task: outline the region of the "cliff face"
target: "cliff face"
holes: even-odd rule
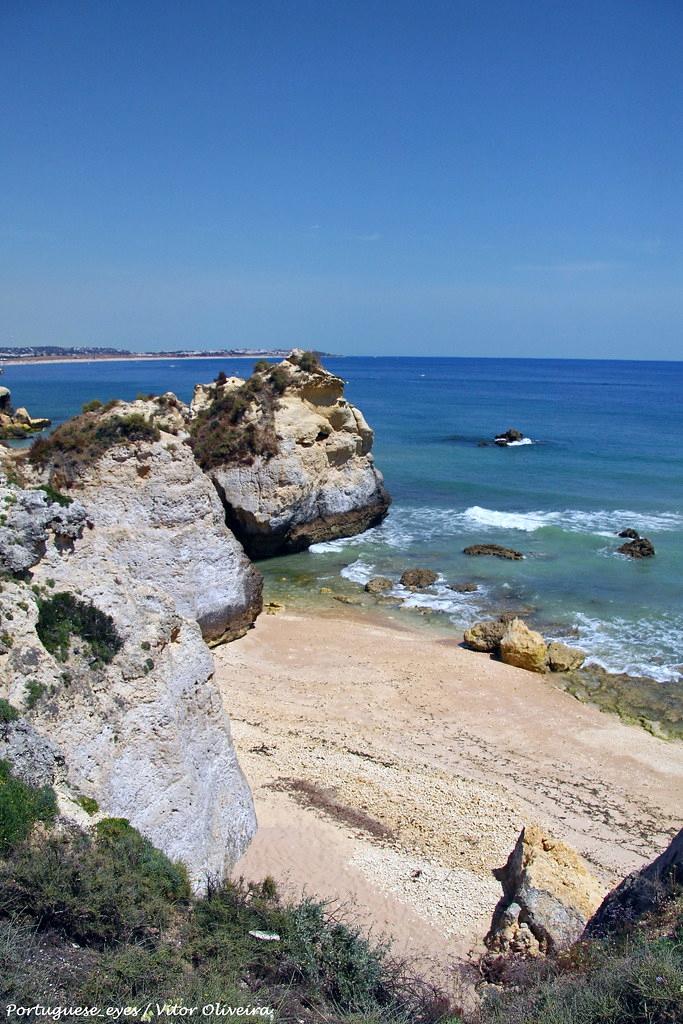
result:
[[[212,644],[239,637],[250,627],[262,608],[262,579],[225,523],[223,507],[209,479],[202,473],[184,439],[186,408],[172,396],[172,404],[152,400],[121,403],[99,418],[107,422],[107,417],[131,421],[140,416],[157,430],[143,439],[110,446],[96,458],[84,461],[67,481],[64,469],[54,468],[50,478],[85,505],[94,530],[86,532],[79,547],[79,558],[86,564],[93,559],[107,559],[111,566],[125,569],[134,579],[154,585],[172,597],[181,615],[197,620],[206,641]]]
[[[102,814],[127,818],[169,856],[184,861],[196,885],[209,873],[224,874],[246,848],[256,826],[251,794],[237,763],[228,720],[213,681],[213,661],[193,614],[180,611],[183,591],[202,556],[198,541],[186,538],[177,508],[204,510],[194,529],[214,528],[208,542],[219,546],[227,534],[219,505],[206,477],[189,486],[196,468],[188,449],[167,450],[172,442],[162,435],[159,440],[114,447],[98,464],[96,477],[84,478],[80,502],[61,507],[40,491],[23,489],[9,483],[0,459],[0,506],[6,510],[0,541],[1,568],[7,574],[0,592],[0,694],[23,714],[22,732],[15,723],[0,736],[0,754],[22,767],[39,747],[25,737],[49,738],[60,777],[44,780],[56,783],[61,807],[72,818],[78,794],[97,800]],[[172,594],[173,558],[179,552],[176,594]],[[237,565],[229,545],[219,565]],[[158,563],[160,579],[152,584],[153,554]],[[183,499],[178,480],[197,493]],[[149,475],[138,478],[137,467],[151,467]],[[150,491],[143,484],[156,474],[157,482]],[[152,549],[151,532],[159,533],[158,546]]]
[[[361,412],[343,398],[344,382],[318,365],[298,364],[302,354],[296,352],[276,367],[256,373],[247,385],[277,388],[269,406],[252,404],[230,429],[259,440],[244,453],[234,444],[226,457],[214,457],[205,468],[212,478],[225,505],[227,522],[251,556],[260,557],[305,549],[312,543],[356,534],[382,522],[391,503],[371,454],[373,434]],[[227,393],[244,394],[246,382],[231,377],[223,384],[197,386],[191,409],[193,419],[210,416],[211,405]]]

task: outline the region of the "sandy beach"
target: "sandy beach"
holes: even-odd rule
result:
[[[501,891],[490,870],[504,862],[523,824],[536,821],[580,851],[606,888],[657,853],[679,827],[683,786],[683,744],[665,741],[579,702],[543,678],[462,649],[453,633],[430,632],[345,609],[333,614],[287,610],[263,617],[245,637],[215,651],[217,677],[231,719],[239,757],[254,794],[260,829],[235,873],[256,879],[270,873],[290,894],[305,892],[347,904],[350,915],[376,933],[391,933],[399,950],[445,963],[462,957],[480,942]]]

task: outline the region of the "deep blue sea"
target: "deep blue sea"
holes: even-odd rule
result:
[[[566,637],[588,650],[594,660],[612,670],[653,677],[665,684],[683,681],[683,363],[435,358],[329,358],[324,363],[347,381],[347,397],[361,408],[376,432],[375,457],[395,502],[386,524],[358,538],[318,545],[309,552],[279,561],[283,569],[309,574],[316,584],[339,574],[359,582],[379,573],[397,577],[404,568],[415,564],[437,569],[444,579],[431,595],[414,596],[410,601],[431,605],[459,626],[496,610],[519,609],[549,636]],[[172,391],[189,401],[194,383],[213,379],[220,368],[243,377],[252,370],[245,360],[148,361],[8,366],[1,382],[12,389],[14,403],[58,422],[76,412],[87,399],[132,398],[138,393]],[[656,558],[635,562],[617,553],[616,531],[632,526],[654,542]],[[527,557],[519,563],[464,556],[463,547],[482,540],[519,548]],[[502,450],[477,444],[514,425],[534,442]],[[447,582],[475,581],[480,588],[473,594],[454,594]]]

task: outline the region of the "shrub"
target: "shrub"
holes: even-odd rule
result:
[[[102,416],[109,407],[103,406],[101,410],[86,413],[62,424],[48,437],[38,439],[30,449],[29,460],[33,465],[43,468],[49,467],[56,480],[62,480],[67,484],[72,483],[89,466],[96,462],[107,451],[116,445],[142,441],[157,441],[160,436],[158,428],[141,414]]]
[[[87,402],[82,405],[82,412],[85,413],[92,412],[102,408],[103,404],[100,400],[94,399],[88,402]]]
[[[46,691],[46,686],[34,679],[29,679],[26,684],[26,691],[27,695],[25,703],[26,703],[26,708],[30,710],[34,708]]]
[[[4,855],[28,837],[35,823],[40,821],[50,825],[55,818],[57,807],[54,791],[48,787],[34,788],[14,776],[8,761],[0,760],[0,855]]]
[[[307,372],[312,372],[320,369],[321,365],[319,357],[314,351],[304,351],[298,360],[298,364],[301,369]]]
[[[124,819],[105,819],[95,827],[95,838],[80,834],[47,837],[36,849],[24,844],[0,868],[0,907],[21,919],[29,919],[41,928],[55,929],[75,940],[103,947],[119,941],[158,941],[158,930],[167,926],[175,906],[189,898],[190,890],[185,868],[170,861]]]
[[[0,698],[0,724],[7,724],[19,718],[19,711],[4,698]]]
[[[274,413],[276,405],[276,392],[268,380],[264,381],[258,376],[252,376],[241,387],[218,390],[211,404],[192,421],[190,427],[190,444],[199,465],[206,470],[226,462],[237,462],[249,464],[258,456],[270,457],[278,451],[274,426]]]
[[[271,368],[271,364],[266,360],[257,360],[254,365],[253,370],[253,374],[259,374],[268,372]]]
[[[42,485],[37,489],[43,491],[50,502],[59,504],[60,506],[67,507],[73,502],[73,499],[63,494],[48,484],[49,485]]]
[[[111,617],[97,608],[91,603],[87,603],[67,592],[58,592],[47,598],[37,598],[39,612],[36,629],[43,646],[59,660],[64,661],[68,655],[70,643],[73,636],[78,636],[88,644],[95,660],[106,663],[110,663],[123,644]]]
[[[76,802],[82,807],[84,811],[91,816],[97,813],[99,809],[99,803],[93,798],[82,795],[77,798]]]

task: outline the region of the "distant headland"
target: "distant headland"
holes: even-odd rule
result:
[[[164,360],[169,359],[264,358],[281,359],[287,356],[290,349],[243,348],[226,348],[211,350],[184,349],[147,352],[136,352],[111,347],[42,345],[40,346],[0,346],[0,363],[10,363],[17,365],[33,363],[84,361],[103,361]],[[316,352],[320,356],[330,355],[323,352]]]

